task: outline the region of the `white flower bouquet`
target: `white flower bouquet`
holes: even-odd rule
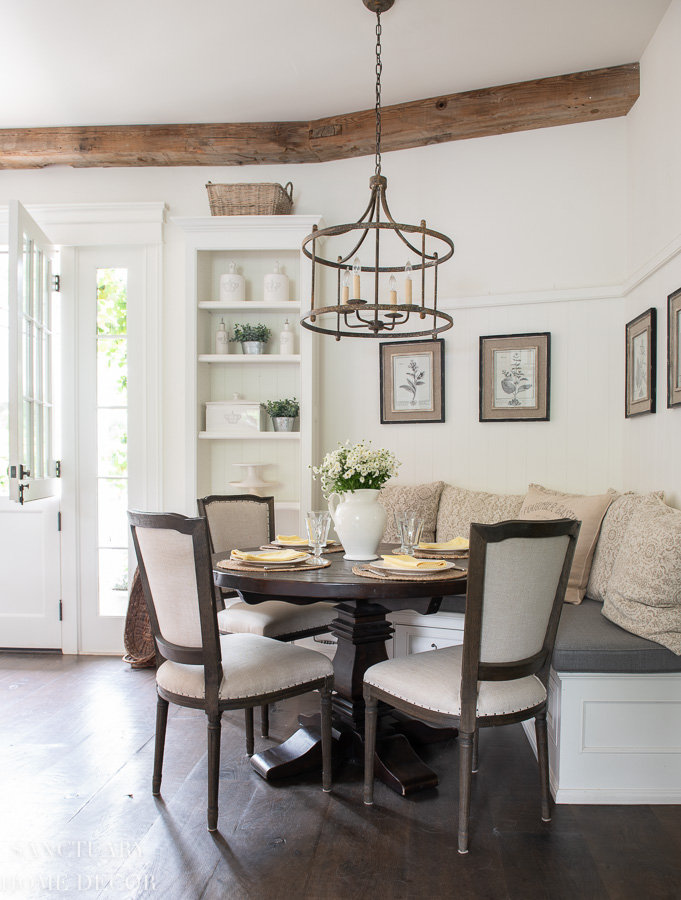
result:
[[[333,493],[344,493],[364,489],[378,489],[397,473],[398,466],[402,464],[397,461],[393,452],[384,449],[372,450],[369,442],[362,441],[353,446],[347,441],[345,445],[340,445],[338,450],[326,454],[320,466],[312,467],[313,478],[320,477],[322,492],[326,498]]]

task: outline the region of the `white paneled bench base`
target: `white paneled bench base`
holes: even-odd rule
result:
[[[549,687],[548,721],[551,789],[557,803],[614,804],[681,804],[681,658],[660,645],[626,632],[603,617],[600,603],[586,598],[580,606],[565,606],[560,623]],[[533,721],[524,723],[527,736],[536,752]]]
[[[583,804],[681,804],[681,673],[623,674],[551,672],[548,721],[551,790],[557,803]],[[534,725],[533,720],[523,723],[528,739],[536,752]]]

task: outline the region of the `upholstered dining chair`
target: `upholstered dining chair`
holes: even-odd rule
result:
[[[459,787],[458,851],[468,853],[470,800],[472,772],[477,769],[477,728],[515,723],[534,717],[540,780],[542,820],[551,820],[546,719],[547,684],[554,643],[580,523],[565,519],[551,521],[510,521],[492,525],[472,524],[470,535],[470,553],[463,644],[385,661],[368,668],[363,678],[366,715],[364,803],[373,803],[373,773],[378,701],[435,725],[459,725]]]
[[[218,612],[218,623],[221,633],[252,633],[288,642],[328,632],[331,621],[335,618],[334,605],[323,602],[301,605],[275,600],[253,605],[240,601],[230,603],[228,596],[223,599],[228,605]],[[211,495],[197,500],[199,514],[207,518],[212,551],[216,553],[259,546],[275,540],[274,498],[249,495]],[[261,712],[261,737],[267,737],[269,733],[269,706],[263,705]]]
[[[253,707],[318,689],[321,697],[321,726],[324,792],[331,790],[331,732],[330,703],[333,684],[333,666],[323,654],[253,634],[219,635],[208,530],[205,518],[188,518],[178,514],[150,513],[130,511],[128,515],[156,647],[157,714],[152,792],[157,796],[160,792],[169,702],[205,711],[207,718],[208,773],[208,831],[217,831],[221,719],[223,711],[242,708],[246,710],[246,740],[248,755],[254,753]]]

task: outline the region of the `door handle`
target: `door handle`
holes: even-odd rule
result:
[[[21,483],[19,486],[19,501],[20,505],[24,505],[24,491],[30,489],[30,484],[25,484]]]
[[[30,477],[31,474],[29,469],[24,468],[23,464],[19,464],[19,480]]]

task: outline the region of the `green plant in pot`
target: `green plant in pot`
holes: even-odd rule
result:
[[[242,351],[247,354],[261,354],[265,352],[265,347],[271,336],[271,330],[266,326],[262,324],[253,325],[248,323],[243,324],[235,323],[233,327],[234,332],[230,340],[232,342],[239,342],[242,347]]]
[[[274,430],[278,432],[289,432],[293,431],[296,417],[299,415],[299,403],[295,397],[291,399],[287,399],[267,401],[261,404],[261,406],[271,418]]]

